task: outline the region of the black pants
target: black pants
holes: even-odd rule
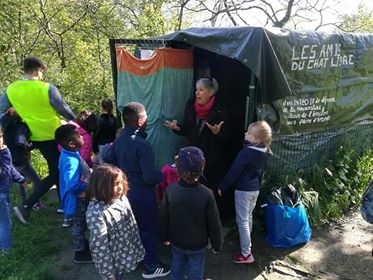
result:
[[[58,164],[60,152],[58,151],[57,144],[54,139],[47,141],[32,141],[33,149],[38,149],[47,162],[49,173],[44,179],[42,179],[41,183],[34,187],[30,196],[27,200],[25,205],[30,209],[43,195],[47,193],[50,188],[56,184],[57,188],[58,197],[60,197],[59,188],[59,175]]]

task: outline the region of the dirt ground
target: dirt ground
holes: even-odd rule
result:
[[[249,279],[262,280],[321,279],[332,280],[337,279],[350,280],[366,280],[373,279],[373,259],[372,255],[373,239],[373,226],[363,220],[358,212],[348,214],[338,222],[326,225],[319,229],[314,230],[311,241],[304,246],[288,249],[277,249],[266,246],[264,232],[253,231],[253,253],[256,261],[251,265],[233,264],[230,257],[239,249],[238,236],[232,231],[226,230],[223,252],[215,255],[209,252],[207,256],[205,276],[207,280],[245,280]],[[77,265],[72,262],[72,246],[70,245],[59,252],[53,266],[53,274],[59,280],[97,280],[101,279],[94,265]],[[164,262],[170,263],[170,254],[168,249],[160,244],[160,253]],[[125,278],[129,280],[141,279],[141,267],[129,274]],[[65,231],[69,235],[69,230]],[[166,277],[161,279],[170,279]]]

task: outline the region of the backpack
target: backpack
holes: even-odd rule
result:
[[[370,181],[366,190],[363,194],[362,197],[361,205],[360,210],[362,216],[364,220],[371,224],[373,224],[373,180],[371,181]]]

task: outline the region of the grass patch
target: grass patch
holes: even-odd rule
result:
[[[63,246],[59,245],[69,243],[70,234],[61,229],[62,216],[56,213],[56,209],[58,205],[57,198],[50,195],[55,191],[53,189],[48,195],[43,196],[43,201],[50,209],[38,212],[32,211],[30,225],[24,225],[19,222],[13,214],[12,238],[13,246],[9,253],[4,256],[0,256],[0,280],[42,280],[46,279],[50,280],[57,279],[51,273],[51,268],[55,260],[56,255]],[[40,154],[33,152],[34,160],[38,162],[34,165],[41,174],[46,175],[47,171],[47,167]],[[21,201],[14,185],[11,196],[13,205],[18,205]],[[26,191],[30,192],[31,186]]]

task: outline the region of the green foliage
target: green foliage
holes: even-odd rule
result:
[[[373,30],[373,11],[369,9],[369,8],[362,4],[359,4],[358,8],[358,12],[355,14],[349,15],[345,15],[341,16],[343,23],[338,27],[342,30],[343,30],[347,32],[364,32],[371,33]]]
[[[311,224],[316,225],[320,224],[324,220],[332,220],[341,217],[346,211],[359,205],[361,201],[361,196],[371,177],[373,166],[373,150],[366,151],[363,155],[359,155],[353,150],[340,147],[336,153],[335,158],[328,160],[306,172],[294,172],[280,179],[280,184],[284,185],[289,184],[293,185],[299,192],[303,202],[307,209]]]
[[[113,92],[109,38],[145,38],[162,34],[172,31],[177,27],[176,18],[170,7],[170,0],[142,1],[118,1],[104,0],[100,1],[82,0],[32,1],[28,0],[16,1],[5,0],[0,2],[0,55],[3,61],[0,65],[0,89],[5,89],[8,84],[22,77],[21,65],[24,58],[29,55],[40,57],[49,67],[44,79],[57,87],[66,101],[76,113],[84,109],[98,111],[100,102],[104,97],[113,98]]]
[[[48,167],[46,161],[43,157],[41,153],[37,150],[32,150],[32,164],[33,166],[37,171],[40,177],[43,178],[47,176],[48,174]]]

